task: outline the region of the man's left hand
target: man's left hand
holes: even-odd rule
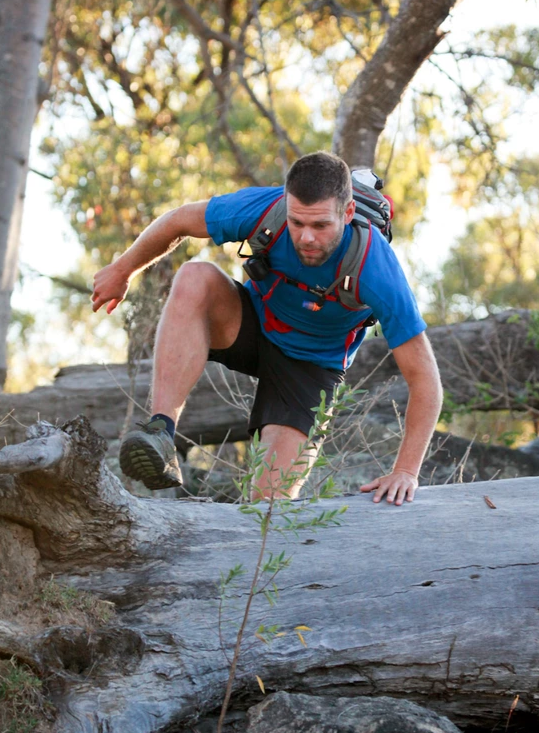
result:
[[[404,500],[412,503],[418,484],[417,477],[408,472],[396,470],[390,474],[383,476],[377,478],[371,482],[360,487],[360,491],[365,492],[375,491],[373,501],[378,504],[385,495],[388,503],[393,503],[398,506],[402,504]]]

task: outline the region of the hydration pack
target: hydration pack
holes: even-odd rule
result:
[[[353,197],[356,203],[356,210],[353,219],[361,226],[368,226],[370,221],[380,230],[389,243],[392,241],[391,219],[393,218],[393,200],[388,196],[382,195],[381,190],[385,183],[374,172],[368,169],[353,170],[351,176]]]
[[[327,288],[313,288],[278,272],[279,278],[285,282],[307,291],[316,296],[311,310],[319,310],[327,299],[337,300],[347,309],[357,311],[369,309],[359,298],[359,279],[370,247],[372,236],[372,225],[376,226],[388,241],[392,241],[391,222],[393,211],[392,200],[380,193],[384,182],[370,170],[357,170],[352,172],[353,197],[356,203],[356,210],[352,221],[353,231],[351,242],[337,270],[335,281]],[[271,272],[268,255],[271,249],[283,232],[287,224],[286,200],[284,193],[264,212],[246,241],[249,243],[253,255],[246,255],[241,252],[245,242],[239,248],[238,255],[248,260],[243,266],[251,280],[261,280]]]

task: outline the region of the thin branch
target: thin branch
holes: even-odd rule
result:
[[[239,174],[246,179],[253,185],[258,187],[264,185],[264,181],[254,173],[248,160],[245,154],[238,144],[235,140],[229,125],[227,116],[223,116],[220,120],[219,126],[239,166]]]
[[[28,168],[29,172],[31,172],[41,177],[51,181],[54,180],[54,177],[46,174],[41,171],[38,170],[31,167]]]
[[[491,127],[482,114],[482,110],[475,98],[468,90],[447,71],[430,58],[428,58],[429,63],[453,83],[458,88],[461,93],[463,101],[468,111],[470,116],[467,121],[482,144],[484,150],[495,150],[496,142],[496,137],[493,133]],[[479,111],[479,118],[482,123],[482,130],[478,125],[477,121],[473,115],[474,109]],[[482,139],[485,134],[487,137],[490,145],[485,145]]]
[[[471,441],[467,447],[465,452],[459,462],[455,467],[453,471],[446,480],[443,484],[449,484],[453,478],[457,475],[458,471],[458,477],[456,483],[463,483],[463,472],[467,462],[470,455],[471,449],[473,444],[475,440],[475,436]]]
[[[342,26],[341,15],[336,16],[337,25],[339,32],[341,36],[350,46],[358,58],[362,60],[366,64],[368,60],[359,47],[355,45],[354,41],[350,38]]]
[[[458,60],[471,59],[476,57],[491,60],[496,60],[503,61],[514,67],[526,69],[539,73],[539,66],[525,62],[513,57],[502,54],[489,54],[471,49],[467,49],[464,51],[456,51],[450,48],[448,51],[436,51],[433,55],[437,56],[450,55]]]
[[[221,376],[231,398],[232,399],[227,399],[219,389],[208,372],[206,376],[212,388],[227,405],[242,410],[246,417],[249,417],[251,406],[245,399],[245,396],[242,391],[238,389],[236,393],[232,391],[231,387],[224,374],[224,365],[218,365]],[[232,378],[236,380],[236,386],[237,382],[236,372],[232,372]],[[249,395],[251,404],[253,400],[253,395]]]
[[[273,89],[270,76],[268,69],[267,57],[262,26],[258,11],[259,7],[258,0],[252,0],[252,11],[257,29],[262,57],[264,73],[266,84],[269,110],[274,120],[276,120],[276,114],[273,96]],[[275,131],[278,139],[283,179],[285,179],[288,166],[286,160],[285,137],[283,133],[283,129],[280,125]]]
[[[101,120],[105,118],[105,113],[103,109],[95,99],[90,91],[84,70],[81,66],[80,71],[80,80],[83,86],[84,93],[90,104],[96,116],[96,120]]]
[[[251,167],[243,151],[236,141],[229,126],[228,117],[228,113],[230,105],[230,90],[228,87],[228,76],[216,75],[213,66],[207,40],[204,36],[199,36],[200,46],[202,56],[207,76],[212,84],[221,103],[221,113],[218,118],[218,127],[227,141],[231,151],[236,159],[239,169],[239,174],[245,178],[254,186],[261,186],[262,182],[254,172]]]
[[[223,22],[223,33],[229,37],[232,23],[232,13],[235,0],[221,0],[222,11],[221,14]],[[230,50],[228,46],[222,45],[221,66],[222,74],[227,75],[229,72]]]
[[[210,26],[205,23],[201,15],[198,14],[193,7],[183,0],[173,0],[174,4],[199,38],[207,43],[208,41],[212,40],[220,42],[223,46],[242,55],[245,55],[245,51],[238,43],[234,42],[230,35],[213,30]]]
[[[268,119],[271,124],[274,131],[277,136],[282,135],[297,157],[301,157],[303,153],[299,147],[293,142],[286,131],[278,122],[271,110],[266,108],[258,98],[253,91],[245,78],[241,77],[240,82],[247,92],[249,96],[262,115]]]
[[[21,264],[22,269],[28,272],[32,276],[46,278],[55,283],[79,293],[86,295],[92,295],[93,290],[85,286],[61,276],[50,275],[42,273],[25,263]],[[129,296],[125,299],[128,300]]]
[[[131,84],[133,76],[128,70],[125,65],[116,58],[114,51],[114,42],[118,39],[115,35],[112,41],[108,41],[104,38],[100,37],[100,44],[98,48],[99,55],[103,63],[116,75],[118,83],[126,95],[130,98],[136,111],[145,103],[141,96],[137,91],[132,89]]]
[[[240,653],[241,644],[249,616],[251,606],[260,574],[266,546],[271,518],[275,500],[274,493],[272,490],[266,517],[266,528],[262,535],[262,542],[251,584],[241,626],[237,636],[232,663],[229,673],[225,695],[218,723],[217,733],[221,733],[226,713],[230,700],[238,661]]]

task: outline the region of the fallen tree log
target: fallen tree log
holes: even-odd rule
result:
[[[54,733],[151,733],[187,730],[185,726],[215,712],[223,697],[235,627],[245,601],[261,539],[258,525],[232,505],[137,498],[127,492],[102,461],[105,443],[82,417],[58,429],[41,423],[32,429],[28,442],[0,450],[0,547],[18,542],[16,557],[29,557],[25,581],[20,583],[20,562],[5,560],[0,577],[0,655],[21,657],[49,680],[49,693],[58,710]],[[373,504],[368,495],[324,501],[324,510],[350,505],[341,525],[319,531],[301,530],[298,539],[272,532],[268,550],[292,556],[292,565],[275,577],[280,597],[274,609],[259,597],[253,605],[234,689],[234,706],[239,711],[262,699],[255,675],[263,679],[266,689],[341,696],[376,695],[404,697],[440,712],[459,725],[494,725],[505,718],[517,691],[520,696],[519,709],[539,717],[537,681],[539,658],[533,641],[539,631],[537,535],[539,478],[429,488],[420,491],[415,502],[400,508]],[[32,583],[53,572],[57,581],[115,604],[116,618],[96,630],[73,622],[37,628],[27,620]],[[241,562],[245,569],[219,626],[219,577]],[[287,634],[267,646],[254,636],[260,625],[277,622]],[[309,627],[303,647],[293,629],[300,624]]]
[[[7,420],[3,427],[3,437],[8,444],[24,438],[24,423],[29,424],[40,414],[40,399],[44,397],[42,414],[61,423],[72,405],[88,409],[101,433],[112,442],[107,458],[116,475],[121,476],[117,461],[117,437],[121,427],[121,419],[127,406],[125,393],[129,387],[125,365],[113,365],[105,368],[98,365],[63,369],[51,388],[39,388],[26,395],[0,395],[0,400],[7,398],[15,401],[19,421]],[[352,491],[391,467],[401,438],[395,419],[392,401],[401,387],[399,380],[389,386],[380,388],[380,396],[371,398],[368,394],[363,405],[357,405],[357,414],[341,420],[327,446],[328,454],[347,452],[341,468],[342,484]],[[435,433],[421,473],[421,484],[520,477],[539,474],[539,454],[493,446],[487,447],[445,434]],[[249,397],[240,393],[242,389],[252,394],[253,382],[244,376],[228,374],[234,381],[232,394],[226,381],[227,371],[211,363],[199,383],[179,426],[193,440],[204,442],[228,439],[247,439],[246,423]],[[198,495],[236,495],[232,479],[236,477],[227,468],[207,479],[206,473],[186,466],[184,470],[188,493]],[[152,365],[147,360],[142,365],[137,381],[140,399],[145,398]],[[177,439],[178,447],[185,453],[189,445],[185,440]],[[232,407],[231,401],[243,402],[243,407]],[[209,420],[209,428],[204,429],[203,420]],[[373,458],[365,448],[372,445]],[[203,409],[204,404],[212,405],[211,416],[209,408]],[[229,394],[228,402],[219,396]],[[137,411],[139,419],[143,419],[143,412]],[[215,490],[210,487],[217,482]]]
[[[440,370],[444,389],[450,393],[456,405],[472,403],[474,409],[486,411],[504,409],[520,410],[525,409],[539,410],[539,399],[533,388],[539,380],[539,336],[534,312],[514,309],[479,320],[429,328],[428,333]],[[387,349],[382,339],[374,339],[365,344],[369,348],[365,352],[362,345],[350,374],[351,380],[371,371],[385,355]],[[398,373],[394,359],[389,356],[366,382],[364,386],[371,389]]]
[[[40,419],[53,423],[63,422],[76,413],[85,413],[99,433],[108,440],[116,439],[123,429],[130,402],[133,412],[129,425],[148,418],[149,390],[152,362],[144,359],[139,365],[135,376],[131,380],[126,364],[100,365],[84,365],[62,368],[51,386],[37,388],[28,393],[14,394],[0,394],[0,410],[6,418],[0,427],[0,436],[9,443],[23,440],[26,426]],[[215,364],[208,364],[203,375],[193,391],[182,417],[179,429],[187,439],[202,444],[209,444],[248,439],[248,409],[254,393],[254,383],[249,377],[233,373]],[[185,452],[188,445],[187,441],[177,440],[178,447]]]
[[[539,353],[529,338],[531,315],[529,311],[509,311],[480,321],[471,321],[452,326],[431,328],[428,332],[440,367],[444,387],[456,405],[469,404],[480,410],[509,409],[538,411]],[[0,437],[10,443],[24,439],[24,427],[39,419],[61,423],[77,412],[86,414],[101,435],[110,441],[119,435],[125,423],[130,393],[135,402],[130,424],[145,418],[151,374],[151,361],[142,361],[135,376],[130,378],[126,365],[84,365],[60,369],[53,386],[37,388],[27,394],[0,394],[0,411],[3,416],[11,415],[0,427]],[[247,418],[254,391],[254,380],[210,363],[189,399],[179,425],[179,431],[189,440],[203,444],[210,444],[247,439]],[[384,338],[368,340],[361,348],[354,364],[347,374],[347,381],[353,385],[363,380],[362,387],[370,390],[376,400],[375,412],[390,415],[394,412],[393,401],[403,412],[407,399],[407,388],[402,379],[396,379],[388,390],[386,383],[399,373]],[[185,452],[188,443],[178,438],[178,447]]]

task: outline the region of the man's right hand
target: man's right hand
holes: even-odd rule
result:
[[[106,310],[109,314],[123,301],[128,291],[130,282],[130,278],[126,277],[125,273],[120,271],[116,263],[112,263],[96,273],[94,277],[94,289],[91,298],[93,304],[92,308],[94,312],[98,311],[105,303],[108,303]]]

